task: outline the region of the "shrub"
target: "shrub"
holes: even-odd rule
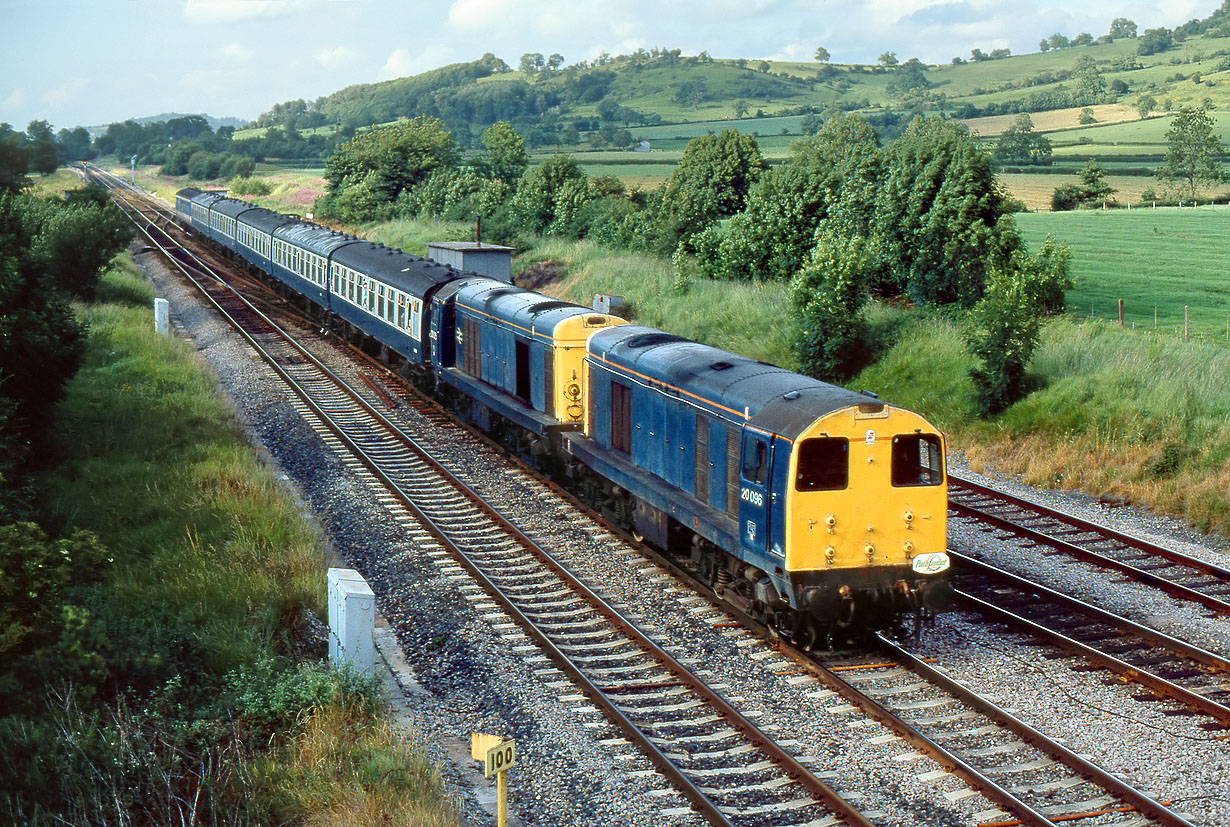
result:
[[[229,187],[231,195],[244,195],[265,196],[271,194],[273,187],[266,179],[238,176],[231,179]]]
[[[799,319],[799,338],[796,344],[799,362],[806,374],[830,381],[841,381],[853,374],[861,348],[860,344],[866,328],[861,314],[866,288],[875,267],[866,242],[863,238],[822,237],[818,241],[806,264],[791,283],[791,300]]]

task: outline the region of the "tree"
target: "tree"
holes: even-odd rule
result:
[[[988,417],[1000,412],[1024,396],[1027,391],[1026,370],[1037,344],[1041,315],[1025,288],[1023,281],[1001,271],[994,271],[989,279],[985,296],[975,305],[971,326],[965,336],[968,351],[979,363],[968,372],[974,384],[977,407],[981,416]]]
[[[1109,36],[1112,40],[1123,38],[1135,38],[1137,35],[1137,24],[1129,19],[1122,17],[1114,19],[1111,24],[1109,32]]]
[[[30,172],[47,173],[54,172],[59,164],[57,149],[51,125],[45,120],[34,120],[29,123],[26,130],[26,135],[29,142],[27,153]]]
[[[816,48],[814,55],[814,60],[821,62],[828,62],[831,56],[828,50],[821,46]]]
[[[1081,189],[1084,194],[1084,201],[1104,201],[1118,191],[1106,182],[1106,170],[1095,160],[1085,161],[1080,171],[1080,183]]]
[[[989,59],[989,56],[979,48],[975,48],[971,50],[971,60],[975,62],[982,62]]]
[[[1224,170],[1218,158],[1224,153],[1224,148],[1214,132],[1213,120],[1205,110],[1184,108],[1175,117],[1166,135],[1168,146],[1165,163],[1154,175],[1161,180],[1180,182],[1187,197],[1195,199],[1199,185],[1211,185],[1224,180]]]
[[[661,210],[662,224],[658,247],[665,252],[672,252],[680,241],[690,245],[691,237],[719,218],[733,215],[742,209],[749,190],[767,169],[754,137],[735,130],[724,130],[720,133],[700,136],[691,140],[663,192]]]
[[[931,84],[926,75],[924,65],[916,58],[910,58],[895,71],[893,80],[887,87],[890,93],[906,94],[915,90],[929,88]]]
[[[589,196],[588,178],[575,159],[567,155],[556,155],[525,174],[510,204],[510,214],[529,232],[559,232],[570,223]]]
[[[1139,115],[1142,120],[1148,117],[1157,107],[1157,100],[1147,93],[1141,95],[1136,104],[1136,109]]]
[[[89,159],[96,155],[92,148],[89,133],[84,127],[78,127],[72,130],[62,129],[57,133],[56,141],[59,159],[63,162],[76,162]]]
[[[874,256],[869,253],[866,240],[861,237],[821,236],[806,263],[791,282],[790,297],[799,326],[795,349],[804,373],[824,380],[841,382],[853,374],[860,356],[866,350],[861,345],[865,330],[862,309],[866,301],[868,283],[875,268]]]
[[[403,191],[423,180],[436,168],[456,165],[459,156],[451,134],[439,119],[421,116],[416,118],[366,132],[343,144],[326,160],[325,176],[332,192],[339,192],[347,186],[367,179],[377,194],[391,203]]]
[[[712,278],[789,280],[803,265],[815,243],[816,227],[846,201],[852,208],[855,193],[873,193],[880,163],[880,147],[875,131],[863,118],[845,113],[828,120],[817,134],[811,134],[793,144],[791,156],[783,163],[770,169],[749,191],[744,210],[732,217],[721,232],[716,225],[705,231],[706,239],[697,241],[698,265],[703,273]],[[851,215],[850,220],[833,221],[841,234],[865,233],[866,219]]]
[[[1080,103],[1094,104],[1103,102],[1106,96],[1106,83],[1099,70],[1095,60],[1087,55],[1083,55],[1077,60],[1073,71],[1076,81],[1074,96]]]
[[[1062,312],[1064,305],[1064,293],[1073,286],[1069,271],[1070,252],[1066,245],[1056,244],[1049,235],[1038,254],[1031,257],[1020,250],[1014,251],[1007,265],[993,269],[989,277],[985,295],[974,308],[971,325],[966,334],[967,349],[980,363],[970,370],[979,411],[984,417],[996,414],[1024,396],[1028,389],[1026,370],[1037,344],[1042,318],[1047,314]]]
[[[1089,125],[1097,122],[1097,120],[1092,109],[1093,108],[1086,107],[1081,109],[1079,114],[1078,121],[1081,125]]]
[[[524,140],[507,121],[500,121],[486,129],[483,135],[483,143],[487,151],[485,162],[491,176],[512,185],[521,178],[528,166],[529,160],[524,147]]]
[[[919,118],[884,153],[885,174],[876,190],[870,240],[881,257],[885,281],[872,288],[890,295],[907,293],[918,302],[930,304],[957,303],[970,307],[981,296],[989,269],[1001,265],[1021,243],[1010,219],[1001,221],[1006,206],[989,157],[964,126],[939,118]]]
[[[1049,45],[1052,50],[1057,50],[1067,48],[1071,45],[1067,37],[1058,32],[1051,35],[1047,40]]]
[[[564,57],[558,53],[552,53],[547,59],[547,67],[552,71],[557,70],[565,61]]]
[[[1174,44],[1173,32],[1161,26],[1161,28],[1147,29],[1138,39],[1137,54],[1144,56],[1161,52],[1171,48]]]
[[[1053,148],[1049,139],[1033,132],[1033,123],[1028,113],[1020,113],[1009,128],[1005,130],[997,144],[994,157],[998,164],[1050,164]]]
[[[528,74],[535,74],[541,71],[545,65],[545,61],[544,56],[540,53],[526,53],[521,56],[519,67],[519,71]]]
[[[673,97],[674,101],[678,103],[691,106],[695,109],[708,98],[708,89],[706,80],[702,77],[697,79],[682,82],[676,90]]]
[[[0,193],[24,189],[30,183],[26,175],[29,164],[24,140],[20,134],[10,130],[6,133],[0,133]]]
[[[882,65],[886,67],[892,67],[898,65],[898,60],[894,52],[886,51],[877,58],[877,61]]]
[[[1091,33],[1083,32],[1073,38],[1070,45],[1074,47],[1089,45],[1093,43],[1094,39]]]
[[[745,99],[739,99],[734,102],[733,107],[736,118],[742,118],[746,116],[750,110],[750,103]]]

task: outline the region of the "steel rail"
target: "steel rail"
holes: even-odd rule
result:
[[[1010,731],[1026,742],[1077,772],[1080,776],[1102,787],[1142,813],[1170,827],[1196,827],[1192,823],[1138,790],[1025,723],[953,679],[882,635],[876,634],[877,643],[891,657],[907,664],[919,674]]]
[[[1079,559],[1124,573],[1141,582],[1180,598],[1196,603],[1221,614],[1230,614],[1230,602],[1173,581],[1127,563],[1009,519],[952,499],[950,491],[949,509],[960,515],[990,524],[1043,545],[1048,545]],[[1015,507],[1029,509],[1046,517],[1089,532],[1103,533],[1105,539],[1116,541],[1126,546],[1171,560],[1174,564],[1191,567],[1206,575],[1230,581],[1230,571],[1222,568],[1117,532],[1112,529],[1066,515],[1043,506],[950,475],[950,481],[984,496],[1007,502]]]
[[[1199,662],[1214,671],[1230,672],[1230,659],[1204,649],[1160,631],[1120,616],[1075,597],[1068,595],[985,562],[950,549],[948,553],[958,567],[1008,582],[1015,588],[1044,597],[1068,608],[1096,618],[1108,624],[1121,628],[1147,640],[1157,646],[1171,650],[1184,657]]]

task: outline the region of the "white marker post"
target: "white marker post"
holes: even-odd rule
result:
[[[484,762],[484,776],[490,778],[494,773],[497,777],[498,788],[497,821],[498,827],[506,827],[507,819],[507,798],[506,771],[517,765],[516,757],[515,740],[503,738],[497,735],[473,733],[471,754],[473,760]]]
[[[370,676],[374,674],[374,643],[373,639],[375,608],[374,594],[367,583],[357,571],[351,569],[329,568],[328,573],[329,622],[329,661],[333,664],[344,662],[349,663],[359,675]]]
[[[169,335],[169,303],[167,299],[157,298],[154,301],[154,310],[155,332],[159,335],[165,336]]]

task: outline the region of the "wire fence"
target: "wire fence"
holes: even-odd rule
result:
[[[1230,346],[1230,315],[1227,315],[1225,324],[1212,324],[1205,318],[1192,323],[1189,305],[1184,307],[1184,316],[1179,318],[1159,312],[1159,307],[1155,306],[1151,314],[1129,313],[1124,311],[1124,304],[1121,299],[1115,305],[1103,300],[1101,308],[1096,300],[1090,302],[1089,319],[1119,326],[1138,332],[1156,335],[1162,335],[1179,340]]]

